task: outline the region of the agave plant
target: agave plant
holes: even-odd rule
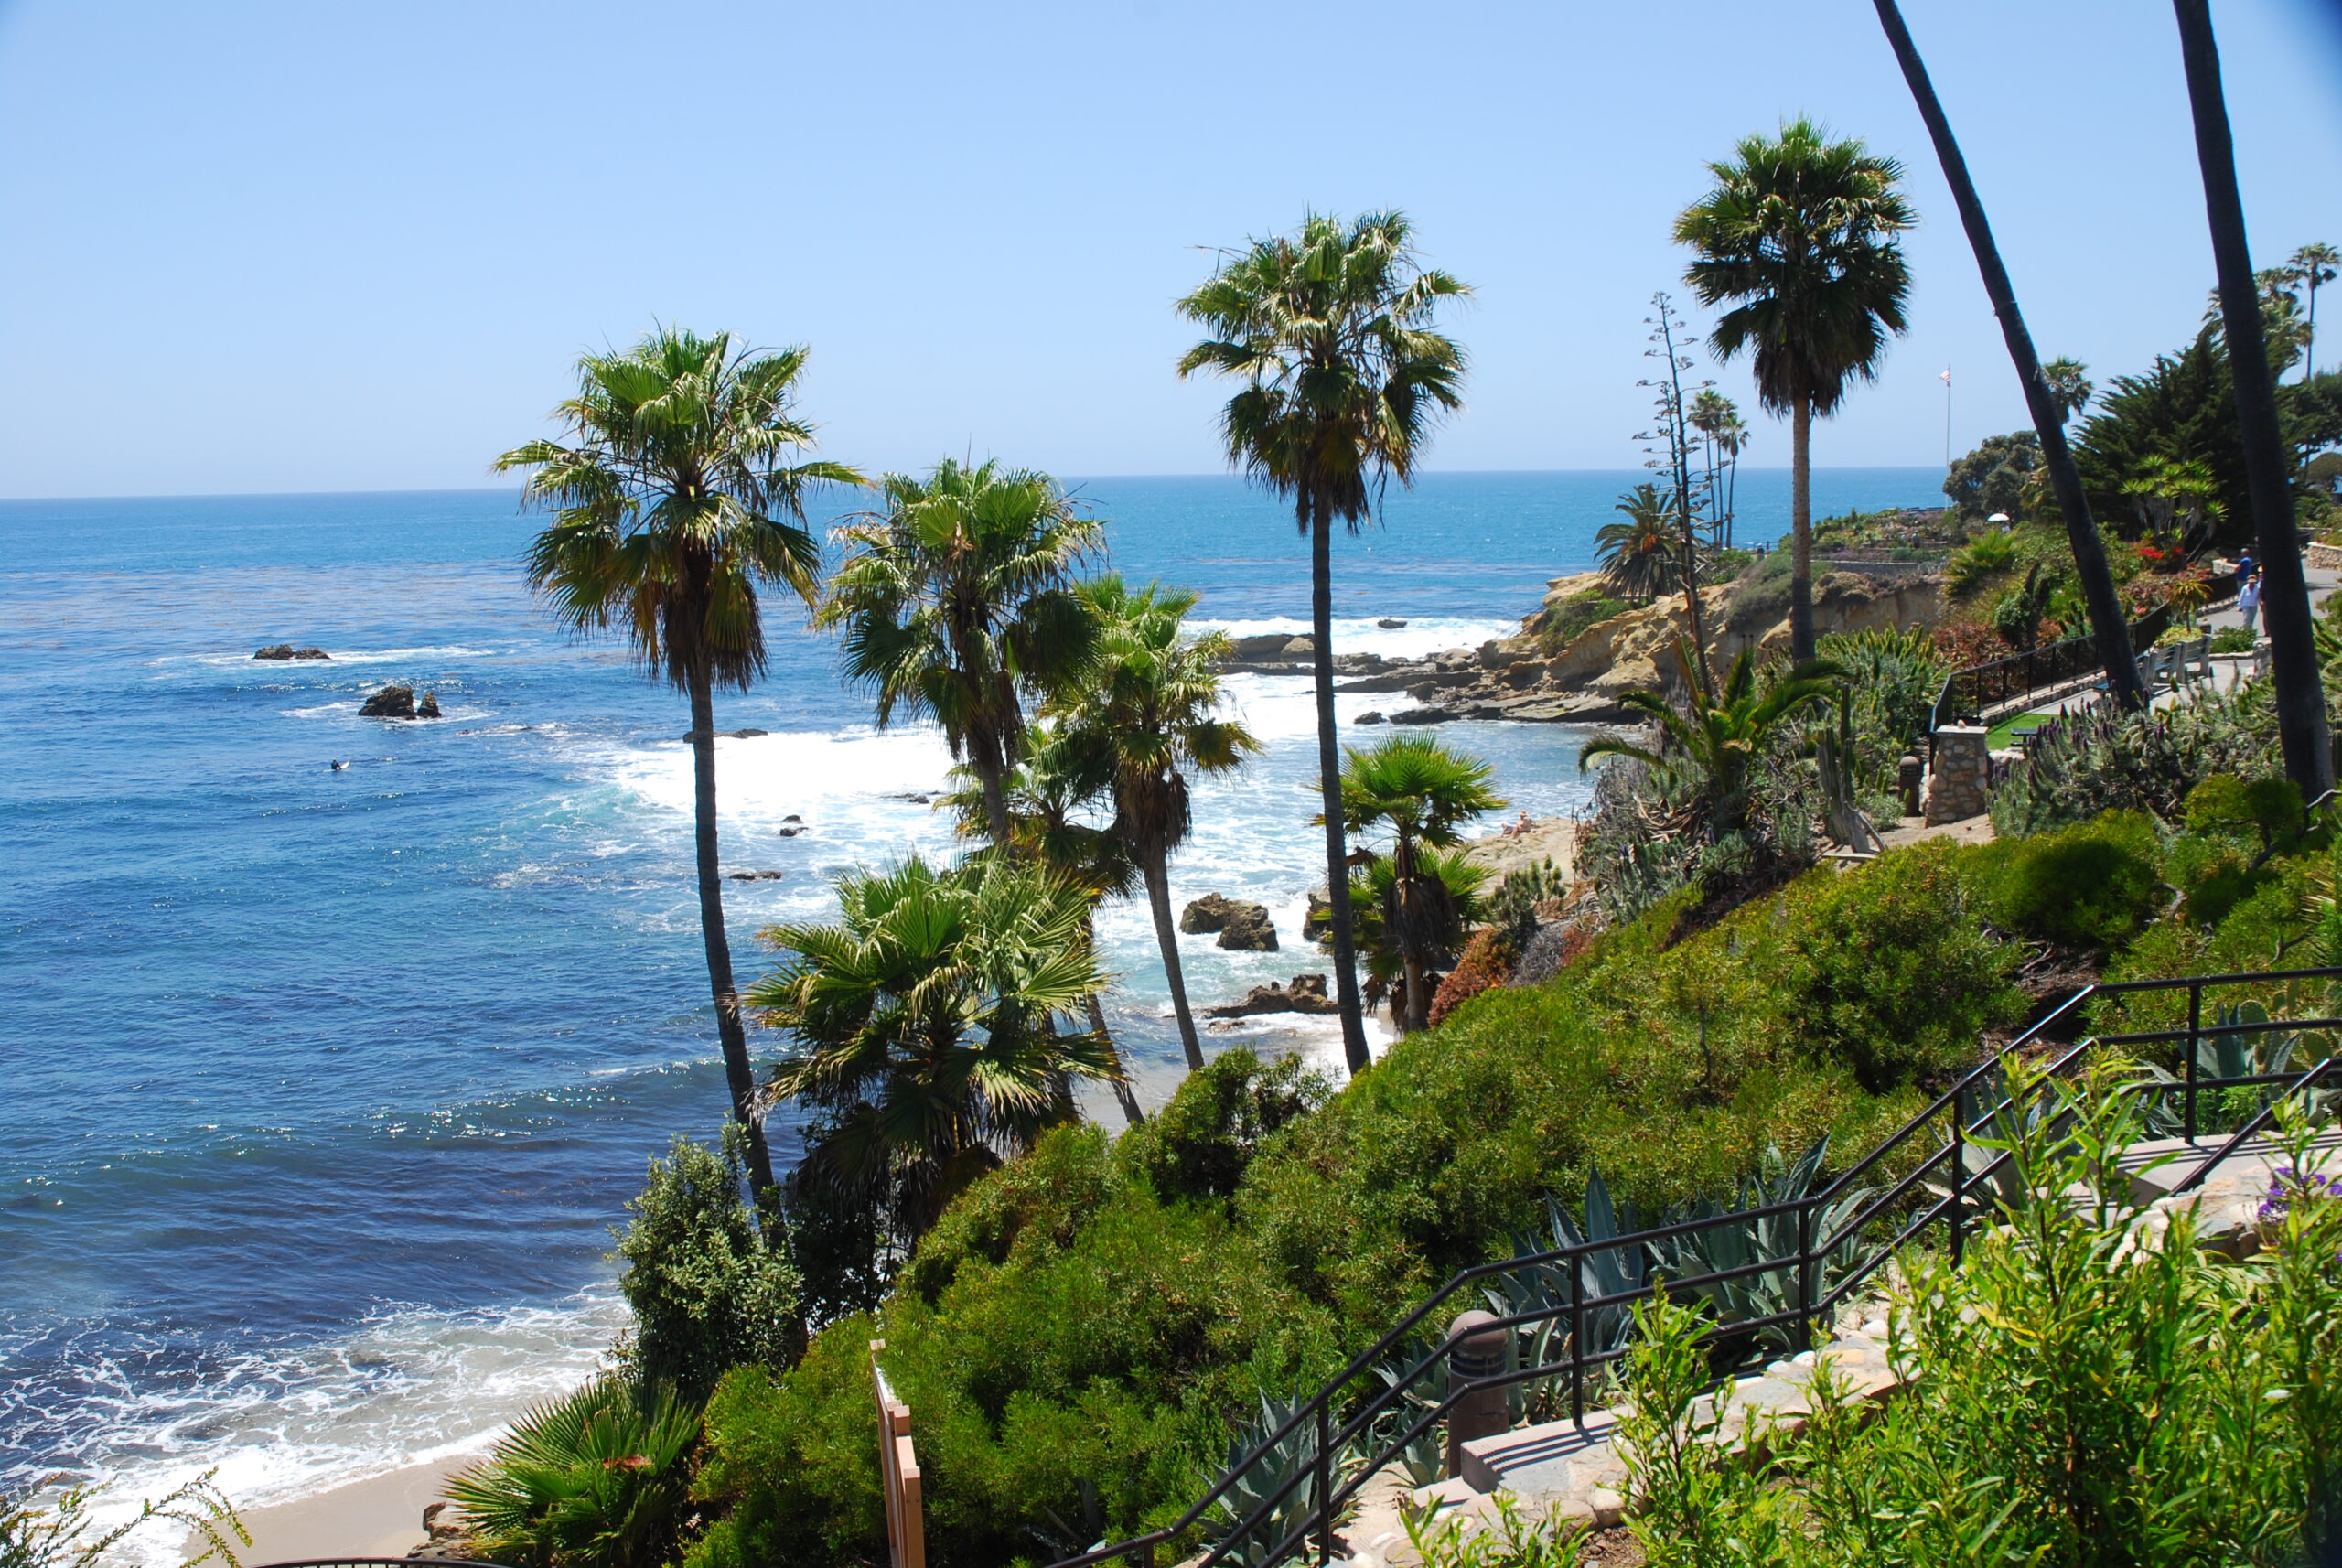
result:
[[[2249,1033],[2212,1033],[2197,1040],[2194,1049],[2198,1084],[2287,1073],[2305,1044],[2313,1056],[2323,1054],[2318,1037],[2307,1032],[2268,1029]],[[2286,1092],[2287,1084],[2271,1083],[2198,1090],[2197,1129],[2229,1132]],[[2186,1131],[2184,1076],[2150,1065],[2142,1069],[2143,1081],[2165,1087],[2141,1093],[2143,1126],[2154,1136],[2177,1136]],[[2264,1004],[2250,1001],[2216,1009],[2216,1028],[2273,1023]],[[2323,1089],[2312,1090],[2312,1111],[2321,1115],[2334,1093]]]
[[[1718,1223],[1650,1242],[1654,1274],[1700,1298],[1718,1323],[1728,1326],[1793,1311],[1803,1305],[1799,1255],[1802,1242],[1833,1242],[1816,1261],[1816,1298],[1853,1268],[1859,1257],[1860,1239],[1850,1223],[1871,1196],[1870,1189],[1858,1189],[1811,1211],[1803,1235],[1797,1211],[1749,1218],[1737,1223]],[[1735,1206],[1727,1208],[1712,1199],[1699,1199],[1671,1211],[1667,1223],[1714,1220],[1804,1199],[1812,1192],[1830,1142],[1825,1133],[1799,1160],[1788,1163],[1776,1146],[1767,1145],[1755,1176],[1742,1178]],[[1801,1350],[1810,1341],[1810,1326],[1800,1319],[1724,1337],[1718,1348],[1724,1357],[1753,1346],[1783,1351]],[[1724,1280],[1702,1277],[1745,1268],[1751,1271]]]
[[[1262,1568],[1285,1538],[1301,1530],[1318,1502],[1316,1424],[1303,1421],[1283,1438],[1263,1448],[1269,1437],[1303,1408],[1306,1399],[1277,1400],[1262,1394],[1258,1420],[1242,1423],[1230,1438],[1226,1462],[1213,1480],[1233,1479],[1201,1522],[1208,1538],[1226,1547],[1227,1560],[1252,1568]],[[1327,1473],[1329,1485],[1338,1488],[1354,1470],[1361,1455],[1348,1445],[1332,1456]],[[1253,1528],[1239,1536],[1242,1524],[1290,1479],[1293,1484]]]
[[[1598,1250],[1580,1253],[1574,1263],[1560,1261],[1524,1263],[1501,1274],[1486,1293],[1489,1309],[1503,1317],[1535,1313],[1550,1315],[1516,1326],[1508,1348],[1508,1371],[1558,1364],[1570,1353],[1571,1304],[1580,1303],[1584,1354],[1594,1355],[1624,1348],[1632,1323],[1632,1302],[1617,1301],[1588,1308],[1582,1304],[1632,1294],[1643,1288],[1649,1270],[1649,1254],[1638,1241],[1604,1249],[1597,1245],[1638,1230],[1633,1205],[1615,1203],[1597,1168],[1589,1173],[1583,1229],[1549,1196],[1546,1205],[1548,1228],[1544,1237],[1514,1235],[1516,1259],[1595,1243]],[[1512,1420],[1535,1422],[1556,1417],[1566,1383],[1565,1374],[1509,1385]]]
[[[452,1478],[446,1492],[477,1535],[484,1555],[541,1568],[656,1568],[671,1556],[688,1506],[691,1456],[700,1433],[700,1412],[661,1384],[647,1389],[606,1375],[527,1412],[483,1461]]]
[[[1965,1215],[1971,1219],[2018,1213],[2045,1195],[2029,1190],[2007,1151],[2019,1146],[2061,1149],[2074,1124],[2074,1103],[2070,1087],[2052,1079],[2035,1094],[2016,1093],[2004,1068],[1996,1061],[1961,1094],[1954,1110],[1965,1131],[1960,1149]],[[1950,1184],[1930,1182],[1928,1190],[1939,1199],[1952,1196]]]

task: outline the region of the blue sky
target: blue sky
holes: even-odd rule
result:
[[[1802,110],[1907,160],[1919,209],[1913,332],[1816,443],[1825,464],[1924,464],[1943,456],[1942,367],[1954,366],[1958,443],[2022,423],[2021,401],[1922,130],[1864,0],[1636,5],[1082,0],[1076,4],[842,5],[400,0],[399,5],[0,0],[0,494],[27,496],[460,487],[483,483],[493,453],[539,432],[578,349],[634,336],[654,317],[814,349],[806,403],[829,454],[877,469],[969,450],[1074,474],[1211,471],[1216,390],[1172,376],[1186,334],[1168,305],[1209,270],[1209,248],[1291,225],[1306,207],[1401,206],[1432,256],[1480,290],[1455,327],[1475,355],[1469,409],[1437,442],[1435,467],[1631,467],[1644,420],[1642,317],[1681,269],[1666,228],[1736,136]],[[2077,354],[2103,380],[2191,334],[2212,273],[2170,11],[2153,0],[1907,0],[2045,351]],[[2257,261],[2342,235],[2342,30],[2332,0],[2224,0],[2217,5]],[[1786,429],[1761,420],[1751,462],[1786,462]],[[1745,370],[1714,372],[1746,402]]]

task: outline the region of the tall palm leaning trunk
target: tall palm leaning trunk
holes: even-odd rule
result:
[[[2271,643],[2271,668],[2285,771],[2308,800],[2334,788],[2335,770],[2306,583],[2304,575],[2276,405],[2235,169],[2218,51],[2206,0],[2175,0],[2218,274],[2223,322],[2241,435],[2248,490],[2261,554],[2263,618]]]
[[[1341,757],[1334,697],[1334,672],[1331,648],[1331,519],[1327,511],[1305,494],[1296,510],[1312,540],[1312,590],[1313,669],[1327,870],[1328,929],[1347,1062],[1353,1075],[1366,1069],[1370,1059],[1365,1040],[1361,995],[1356,972],[1354,916],[1349,888],[1348,843],[1338,806],[1341,797]]]
[[[1158,844],[1144,859],[1143,873],[1151,914],[1173,1002],[1174,1013],[1189,1071],[1199,1071],[1206,1065],[1186,987],[1168,887],[1167,857]]]
[[[2095,640],[2112,693],[2123,706],[2140,710],[2146,703],[2125,617],[2079,476],[2066,441],[2064,413],[2042,369],[1979,197],[1923,62],[1894,0],[1875,0],[1876,10],[1934,145],[2024,390],[2053,491],[2067,526],[2070,551],[2082,588]]]
[[[1817,645],[1812,599],[1810,468],[1811,397],[1799,393],[1792,409],[1792,561],[1790,618],[1793,661],[1802,663],[1813,660]]]
[[[756,1086],[746,1041],[740,1002],[732,966],[723,900],[720,865],[712,676],[704,657],[693,660],[688,673],[694,774],[694,839],[700,915],[705,958],[734,1114],[746,1134],[748,1168],[752,1186],[760,1192],[775,1187],[775,1175],[761,1117],[756,1114]]]

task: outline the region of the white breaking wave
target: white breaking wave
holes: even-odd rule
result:
[[[1332,645],[1335,653],[1376,653],[1387,658],[1416,658],[1456,648],[1475,649],[1486,641],[1519,634],[1521,626],[1517,619],[1436,617],[1407,619],[1402,628],[1382,628],[1376,618],[1336,618],[1332,623]],[[1191,623],[1199,629],[1219,629],[1235,638],[1277,633],[1292,636],[1309,635],[1312,627],[1306,619],[1281,617],[1217,621],[1199,618]]]
[[[593,1377],[630,1317],[614,1286],[603,1283],[552,1306],[445,1310],[411,1307],[387,1310],[345,1335],[317,1343],[242,1356],[191,1388],[124,1396],[104,1424],[102,1450],[71,1456],[70,1464],[104,1485],[91,1514],[104,1529],[136,1512],[137,1505],[215,1469],[214,1482],[242,1510],[280,1503],[399,1467],[481,1452],[525,1410]],[[121,1548],[125,1561],[162,1568],[183,1561],[183,1529],[160,1523],[134,1533]]]

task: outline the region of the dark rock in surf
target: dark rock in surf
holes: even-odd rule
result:
[[[1272,983],[1252,988],[1244,999],[1238,1003],[1208,1007],[1203,1010],[1209,1017],[1234,1018],[1277,1013],[1327,1015],[1339,1011],[1338,1005],[1327,993],[1327,976],[1320,974],[1295,975],[1289,990]]]
[[[329,660],[329,655],[316,647],[296,648],[289,642],[259,649],[252,656],[253,660],[277,661],[307,660]]]
[[[388,685],[365,701],[360,711],[360,715],[411,720],[417,716],[414,690],[407,685]]]
[[[1232,904],[1228,920],[1218,935],[1216,945],[1222,950],[1250,951],[1279,951],[1277,934],[1264,907],[1255,903],[1237,902]]]
[[[1212,934],[1224,929],[1235,906],[1216,891],[1192,901],[1182,910],[1178,928],[1185,934]]]
[[[443,716],[435,692],[426,692],[416,704],[414,716],[419,719],[437,719]]]
[[[1359,714],[1353,720],[1354,724],[1361,725],[1381,725],[1386,722],[1385,714],[1379,711],[1369,711]]]
[[[1325,894],[1314,891],[1308,895],[1303,933],[1304,940],[1316,940],[1325,937],[1330,930],[1331,906]]]
[[[728,874],[728,879],[746,882],[782,880],[785,876],[784,871],[771,869],[735,872]]]
[[[1397,629],[1405,628],[1409,622],[1403,618],[1384,618],[1377,620],[1377,627],[1383,629]]]

